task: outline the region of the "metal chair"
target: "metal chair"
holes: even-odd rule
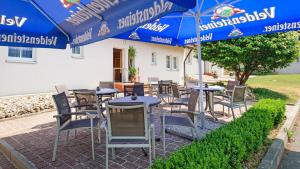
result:
[[[239,82],[237,81],[229,80],[227,83],[226,90],[224,92],[225,94],[230,96],[231,95],[233,91],[235,86],[239,85]]]
[[[102,88],[107,88],[114,89],[114,82],[110,81],[100,81],[99,83],[99,87]]]
[[[59,93],[61,94],[53,95],[53,98],[57,108],[58,114],[54,116],[56,118],[57,122],[57,132],[54,145],[52,161],[56,161],[56,155],[58,143],[59,141],[60,133],[64,131],[67,131],[67,135],[66,142],[68,142],[69,136],[69,131],[81,128],[90,128],[91,132],[92,155],[93,159],[95,159],[94,146],[94,134],[93,129],[96,128],[98,129],[98,134],[99,144],[101,140],[100,133],[100,125],[99,121],[100,121],[97,115],[82,111],[83,112],[71,112],[71,110],[67,97],[65,93]],[[79,115],[77,114],[85,115],[89,118],[86,119],[74,120],[72,120],[72,115]]]
[[[132,85],[124,85],[124,96],[130,96],[134,94],[138,96],[144,96],[144,84],[142,83],[136,83]]]
[[[233,90],[231,96],[223,95],[223,100],[217,101],[216,100],[215,104],[219,104],[223,106],[223,113],[224,111],[224,106],[228,107],[228,113],[230,108],[232,113],[234,119],[235,119],[234,108],[239,108],[241,114],[241,107],[245,107],[245,108],[247,112],[246,94],[247,87],[245,86],[235,86]]]
[[[161,119],[162,124],[161,127],[163,142],[163,150],[165,154],[165,134],[166,126],[170,125],[177,126],[189,127],[191,129],[192,135],[192,139],[195,139],[196,130],[197,126],[197,119],[199,114],[200,113],[196,111],[196,108],[199,96],[199,91],[195,90],[192,90],[192,91],[189,98],[188,103],[179,103],[181,102],[168,103],[172,106],[187,106],[187,110],[175,110],[171,107],[171,115],[162,114]],[[172,114],[182,114],[185,116],[175,116]]]
[[[105,109],[101,107],[103,106],[99,105],[103,103],[98,103],[97,100],[96,91],[94,90],[77,90],[75,91],[74,92],[75,98],[77,103],[76,108],[77,106],[77,111],[87,111],[91,113],[92,114],[102,115],[104,118],[105,116],[103,113]]]
[[[165,103],[169,103],[171,98],[172,98],[172,90],[171,83],[172,85],[172,80],[160,80],[162,81],[158,81],[158,98],[159,98]]]
[[[114,148],[131,148],[135,147],[138,148],[149,148],[149,159],[150,165],[152,162],[152,152],[155,159],[155,152],[154,129],[154,125],[150,123],[148,118],[147,111],[147,106],[142,103],[116,103],[112,104],[108,102],[106,102],[107,121],[101,126],[104,126],[106,133],[106,168],[108,168],[108,152],[109,148],[112,148],[112,156],[114,160],[115,156]]]
[[[188,95],[192,92],[186,92],[186,90],[181,90],[181,92],[178,86],[178,84],[174,83],[172,83],[171,86],[172,90],[173,98],[172,102],[182,102],[187,103],[188,101]],[[182,97],[182,96],[186,96],[187,97]]]

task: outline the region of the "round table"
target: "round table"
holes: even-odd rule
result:
[[[205,92],[206,96],[206,105],[205,110],[210,110],[208,111],[213,117],[213,118],[217,120],[217,119],[214,114],[214,93],[218,91],[224,91],[225,89],[224,87],[215,85],[216,86],[203,86],[203,91]],[[196,90],[200,90],[200,86],[194,86],[195,91]]]
[[[137,99],[132,101],[131,96],[126,96],[128,97],[123,97],[114,99],[109,101],[109,103],[141,103],[141,102],[146,104],[150,109],[151,111],[151,107],[154,106],[159,105],[161,103],[160,99],[156,98],[157,97],[147,96],[137,96]]]
[[[108,88],[101,88],[100,90],[96,90],[96,95],[100,96],[107,95],[112,95],[119,92],[117,91],[119,90]]]

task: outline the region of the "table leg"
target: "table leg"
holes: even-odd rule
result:
[[[217,121],[218,120],[215,116],[214,107],[214,92],[212,91],[213,92],[209,92],[209,111],[212,116],[214,119],[215,120]]]

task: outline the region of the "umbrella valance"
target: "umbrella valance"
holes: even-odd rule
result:
[[[135,28],[141,25],[152,21],[169,13],[180,11],[184,11],[195,6],[195,0],[145,0],[141,1],[125,0],[2,0],[0,8],[0,45],[13,46],[41,47],[54,48],[65,48],[68,42],[73,46],[84,45],[111,37]]]
[[[300,12],[299,8],[300,2],[296,0],[269,0],[265,1],[257,0],[225,0],[221,1],[207,0],[199,0],[200,18],[200,24],[199,29],[201,33],[201,41],[205,42],[229,39],[238,37],[272,33],[277,32],[296,30],[300,30]],[[195,15],[197,12],[197,7],[187,12],[183,12],[173,13],[156,20],[156,21],[143,25],[136,29],[117,36],[117,38],[164,44],[171,45],[178,45],[183,46],[197,43]]]

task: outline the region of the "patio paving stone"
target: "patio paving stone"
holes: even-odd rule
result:
[[[3,132],[0,128],[0,139],[4,140],[14,147],[19,152],[32,162],[39,168],[62,168],[66,169],[70,168],[74,169],[85,168],[105,168],[105,134],[103,130],[101,133],[101,145],[95,137],[95,148],[96,160],[92,160],[90,134],[90,130],[84,129],[77,129],[77,136],[74,135],[74,131],[70,132],[70,137],[69,142],[65,145],[66,134],[62,132],[57,153],[57,160],[54,162],[51,161],[54,140],[55,136],[56,124],[52,116],[57,112],[49,112],[36,115],[13,120],[9,120],[0,122]],[[109,167],[119,169],[131,169],[129,168],[138,169],[147,168],[149,165],[149,157],[144,156],[143,151],[139,148],[120,148],[116,150],[116,158],[113,160],[111,156],[111,149],[109,152]],[[175,135],[167,133],[166,136],[166,156],[179,149],[184,145],[190,144],[191,141]],[[210,120],[206,120],[206,128],[199,130],[200,137],[204,137],[208,133],[221,126],[225,123],[232,120],[232,117],[220,116],[220,122],[213,122]],[[157,112],[159,108],[154,108],[153,111],[156,112],[155,121],[155,127],[156,137],[160,137],[160,118]],[[163,157],[162,142],[156,142],[156,157]],[[190,129],[179,128],[169,128],[172,130],[177,130],[183,132],[190,132]],[[22,123],[22,127],[13,127],[18,125],[18,123]],[[6,130],[10,128],[11,132]],[[97,135],[97,131],[95,131],[95,136]]]

